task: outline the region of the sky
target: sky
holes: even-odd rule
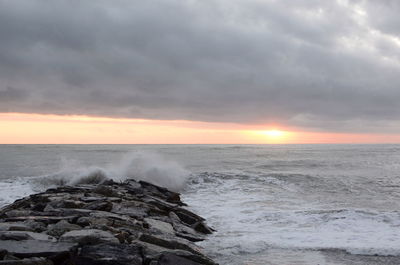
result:
[[[71,0],[0,0],[0,143],[321,143],[400,142],[400,0],[367,1],[363,0],[148,0],[99,0],[93,1]]]

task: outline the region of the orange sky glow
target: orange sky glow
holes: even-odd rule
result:
[[[396,143],[400,142],[400,134],[360,134],[320,132],[314,132],[291,129],[277,125],[246,125],[223,123],[214,123],[176,120],[172,121],[162,120],[127,119],[106,118],[102,117],[74,116],[50,115],[15,113],[0,113],[0,144],[294,144],[317,143]]]

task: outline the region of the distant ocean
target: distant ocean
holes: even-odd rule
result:
[[[206,218],[209,224],[218,231],[200,244],[208,254],[222,264],[295,265],[400,264],[400,145],[0,145],[0,207],[24,196],[61,184],[73,185],[78,183],[95,182],[105,178],[112,178],[117,181],[126,178],[143,179],[181,192],[183,200],[190,205],[191,209]]]

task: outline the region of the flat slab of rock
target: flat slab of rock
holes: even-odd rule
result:
[[[57,223],[52,225],[49,225],[48,227],[47,234],[50,234],[48,235],[59,237],[67,232],[74,230],[80,230],[81,228],[81,226],[67,222],[66,220],[62,220]]]
[[[150,225],[150,228],[152,228],[167,234],[172,234],[174,233],[174,229],[172,225],[166,222],[150,218],[145,218],[144,221]]]
[[[109,232],[97,229],[88,229],[86,230],[75,230],[68,232],[64,234],[60,237],[60,241],[65,241],[74,242],[78,243],[82,245],[91,244],[97,244],[107,242],[115,243],[119,243],[119,241],[114,235]]]
[[[201,265],[201,263],[198,263],[194,261],[190,260],[180,256],[175,255],[170,253],[165,253],[167,254],[162,254],[158,260],[156,264],[155,262],[149,264],[154,265],[178,265],[176,264],[183,265]]]
[[[169,236],[154,235],[148,234],[142,234],[139,238],[139,240],[148,243],[163,247],[169,249],[177,249],[184,250],[197,254],[201,254],[199,251],[192,246],[190,244],[188,241],[184,242],[184,240],[179,238],[172,238]]]
[[[47,257],[60,254],[73,252],[77,244],[66,242],[52,242],[48,241],[28,240],[21,241],[7,240],[0,240],[0,249],[4,249],[13,255],[20,258],[43,257]]]
[[[33,231],[33,230],[29,225],[19,222],[9,222],[7,223],[0,223],[0,231]]]
[[[48,235],[42,233],[38,233],[25,231],[2,231],[4,232],[0,232],[0,240],[13,240],[17,241],[26,240],[30,240],[49,241],[54,241],[56,240],[52,237]]]
[[[0,265],[54,265],[54,263],[50,260],[43,258],[31,258],[31,259],[13,260],[6,260],[0,261]]]
[[[98,244],[100,245],[90,246],[83,246],[78,256],[75,260],[74,264],[79,265],[142,265],[143,261],[140,247],[132,245],[109,243]]]

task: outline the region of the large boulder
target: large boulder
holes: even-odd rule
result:
[[[86,229],[82,230],[75,230],[68,232],[64,234],[60,237],[60,241],[75,242],[81,244],[79,245],[96,244],[107,242],[114,243],[118,243],[119,241],[114,235],[109,232],[97,229]]]
[[[4,249],[13,255],[20,258],[43,257],[49,257],[63,255],[68,255],[75,251],[77,244],[68,242],[57,242],[34,240],[25,240],[21,241],[9,240],[0,240],[0,249]]]
[[[174,233],[174,229],[172,225],[169,223],[151,218],[145,218],[144,221],[148,224],[151,229],[155,229],[157,231],[168,234],[172,234]]]
[[[74,230],[80,230],[81,228],[81,226],[74,224],[72,224],[65,220],[62,220],[57,223],[52,225],[49,225],[48,227],[47,234],[52,236],[59,237],[66,233],[67,232]]]
[[[8,223],[0,223],[0,231],[34,231],[30,226],[24,223],[20,222],[10,222]]]
[[[137,246],[132,245],[109,243],[103,243],[98,245],[92,246],[83,246],[79,254],[74,261],[76,265],[143,265],[142,253],[141,248]]]
[[[155,262],[156,261],[151,261],[153,262],[149,264],[151,265],[178,265],[176,264],[183,265],[201,265],[201,263],[198,263],[196,262],[185,258],[171,253],[164,253],[166,254],[162,254],[159,259]]]
[[[38,233],[26,231],[2,231],[4,232],[0,232],[0,240],[14,240],[18,241],[25,240],[30,240],[49,241],[57,241],[52,237],[48,235],[42,233]]]

